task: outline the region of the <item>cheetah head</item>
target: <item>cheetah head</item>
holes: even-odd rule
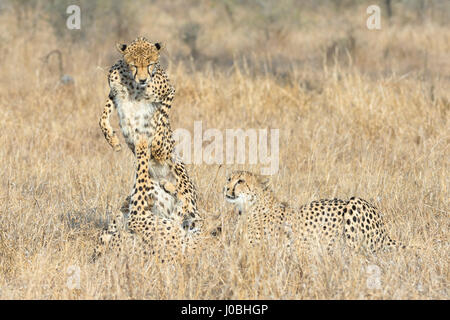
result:
[[[263,192],[264,193],[267,187],[268,181],[262,177],[253,173],[245,171],[235,171],[227,178],[227,182],[224,188],[224,194],[226,201],[235,204],[239,211],[239,215],[243,213],[245,209],[254,204]]]
[[[155,73],[157,64],[158,64],[160,56],[160,52],[163,46],[160,42],[152,43],[143,37],[139,37],[130,44],[116,44],[117,49],[123,56],[124,61],[128,64],[130,71],[133,75],[135,81],[141,86],[145,86]]]

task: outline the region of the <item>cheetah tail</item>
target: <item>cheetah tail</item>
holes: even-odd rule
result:
[[[409,250],[413,250],[418,251],[416,250],[422,251],[420,250],[425,250],[425,248],[421,246],[408,244],[409,245],[406,245],[397,241],[394,240],[387,236],[385,241],[384,246],[387,249],[396,249]]]
[[[403,244],[395,240],[394,240],[388,236],[386,236],[384,243],[384,247],[387,249],[405,249],[408,247]]]

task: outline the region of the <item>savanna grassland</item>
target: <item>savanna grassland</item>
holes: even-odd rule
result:
[[[223,1],[146,1],[0,1],[0,299],[449,299],[449,294],[450,76],[450,46],[449,3],[444,1],[392,1],[390,15],[385,1],[378,1],[382,10],[381,30],[368,30],[366,24],[368,3],[364,1]],[[271,187],[281,200],[297,207],[314,199],[359,196],[373,202],[383,213],[390,235],[412,248],[403,251],[369,254],[352,252],[345,247],[330,254],[322,251],[287,253],[283,247],[274,242],[257,251],[244,245],[236,228],[238,215],[223,199],[222,191],[227,173],[234,169],[259,170],[260,165],[188,165],[188,170],[199,191],[201,207],[209,224],[223,226],[217,245],[199,252],[183,264],[163,265],[151,259],[146,261],[132,255],[106,256],[93,263],[89,261],[98,233],[131,190],[134,167],[133,155],[127,148],[115,154],[104,138],[97,123],[108,92],[107,71],[119,57],[114,43],[130,41],[140,34],[167,45],[161,59],[177,91],[170,117],[173,129],[184,128],[192,132],[194,121],[201,121],[203,129],[252,128],[279,128],[279,172],[271,177]],[[81,30],[66,29],[67,5],[79,3],[82,13]],[[117,116],[112,117],[113,126],[118,129]]]

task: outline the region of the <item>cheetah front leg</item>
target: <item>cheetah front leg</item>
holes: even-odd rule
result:
[[[170,124],[169,117],[168,113],[171,107],[175,91],[175,90],[172,86],[168,94],[160,101],[156,101],[161,104],[159,112],[155,113],[155,117],[151,120],[155,123],[152,124],[156,131],[153,138],[151,142],[151,154],[153,158],[160,162],[163,162],[172,158],[173,151],[174,141]]]
[[[174,142],[172,135],[172,130],[171,132],[170,126],[160,124],[156,127],[156,131],[153,138],[151,142],[151,152],[152,158],[161,163],[169,160],[172,158]]]
[[[111,147],[117,152],[121,150],[121,146],[118,138],[110,123],[110,116],[114,107],[115,107],[113,102],[109,96],[108,98],[103,109],[103,110],[99,123],[99,125],[103,133],[105,138]]]
[[[170,164],[172,174],[176,179],[176,185],[167,180],[163,179],[160,182],[160,186],[168,193],[177,198],[179,202],[174,211],[175,216],[183,220],[183,228],[191,230],[195,228],[195,221],[198,217],[197,206],[197,195],[195,187],[189,178],[184,164],[174,158]]]
[[[154,184],[149,175],[149,168],[150,152],[147,140],[145,136],[139,137],[135,147],[136,161],[137,162],[135,186],[131,196],[129,212],[130,212],[128,224],[130,230],[139,233],[148,211],[150,210],[154,203],[153,197],[148,195],[148,192],[155,188]]]

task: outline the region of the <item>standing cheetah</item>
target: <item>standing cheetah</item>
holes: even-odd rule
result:
[[[159,64],[160,51],[163,46],[159,43],[153,43],[140,36],[129,45],[123,44],[117,44],[117,49],[124,57],[111,67],[108,78],[110,92],[99,123],[106,140],[117,151],[121,150],[118,138],[111,126],[109,120],[113,108],[117,109],[120,127],[127,144],[134,154],[136,137],[142,134],[147,136],[151,150],[151,156],[149,169],[152,179],[159,182],[152,191],[154,200],[153,213],[168,218],[176,211],[176,214],[184,214],[184,220],[190,222],[196,216],[197,206],[197,191],[189,177],[184,164],[175,154],[173,149],[174,143],[168,114],[176,90],[170,83],[166,74]],[[175,210],[177,199],[181,200],[181,210]],[[129,196],[122,207],[128,208]]]
[[[150,153],[148,141],[144,135],[136,144],[136,183],[130,201],[128,218],[124,221],[122,213],[117,214],[106,230],[101,232],[99,242],[95,249],[93,259],[97,258],[108,249],[121,251],[125,248],[132,249],[139,254],[157,256],[162,262],[185,257],[212,239],[209,235],[205,236],[203,229],[203,219],[197,216],[195,225],[190,229],[183,226],[184,221],[179,217],[164,218],[153,213],[151,209],[154,201],[152,191],[157,185],[151,178],[149,174]]]
[[[244,217],[247,230],[246,235],[248,241],[254,244],[271,237],[285,237],[291,240],[288,242],[300,245],[310,244],[318,241],[330,249],[337,240],[342,239],[351,247],[355,249],[363,247],[373,252],[388,247],[395,247],[400,246],[387,235],[380,213],[375,207],[363,199],[353,197],[348,200],[342,200],[338,199],[314,201],[295,210],[287,205],[279,202],[264,180],[260,176],[244,171],[236,171],[229,176],[224,191],[226,201],[233,203]]]

